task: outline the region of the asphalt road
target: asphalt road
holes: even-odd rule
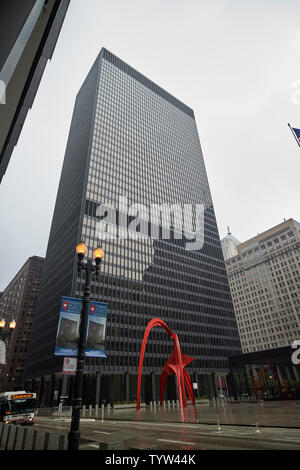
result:
[[[206,425],[201,424],[134,421],[119,421],[82,418],[80,427],[81,435],[80,450],[99,450],[99,442],[123,441],[123,449],[136,448],[140,449],[153,447],[159,450],[300,450],[300,429],[266,428],[262,428],[239,426],[226,426],[222,425],[220,430],[216,424]],[[70,418],[59,419],[51,416],[36,416],[35,427],[63,433],[68,433],[70,426]]]

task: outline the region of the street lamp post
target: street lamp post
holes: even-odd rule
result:
[[[9,329],[10,327],[10,332],[11,332],[15,329],[16,325],[16,321],[14,319],[10,322]]]
[[[2,335],[3,329],[5,327],[5,323],[6,323],[4,319],[3,318],[0,322],[0,379],[2,378],[1,371],[1,365],[4,369],[6,362],[6,347],[5,343],[3,339],[4,339]],[[0,383],[0,391],[2,387]]]
[[[87,252],[87,249],[83,241],[76,246],[76,251],[78,258],[77,266],[79,274],[83,269],[86,274],[85,279],[85,283],[80,323],[77,361],[77,366],[75,378],[74,397],[72,403],[72,415],[71,426],[68,438],[68,450],[79,450],[80,430],[79,432],[80,420],[80,411],[82,403],[83,380],[85,357],[85,344],[87,331],[89,303],[90,299],[90,292],[92,273],[95,273],[97,279],[100,269],[100,264],[104,255],[104,253],[101,247],[94,249],[95,267],[93,264],[91,259],[88,259],[86,263],[82,262]]]
[[[4,318],[0,321],[0,337],[2,337],[4,339],[8,338],[9,340],[12,334],[12,333],[16,327],[16,321],[13,319],[9,324],[9,329],[4,329],[6,322]]]

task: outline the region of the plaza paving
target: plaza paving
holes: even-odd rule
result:
[[[104,415],[105,419],[122,420],[172,422],[201,423],[206,424],[211,424],[219,422],[225,425],[254,425],[258,422],[259,426],[270,426],[281,427],[300,428],[300,401],[274,401],[266,402],[262,401],[252,402],[242,401],[244,402],[224,402],[203,404],[199,404],[195,407],[190,405],[185,409],[180,409],[177,407],[168,406],[152,408],[149,407],[143,408],[138,412],[134,409],[123,409],[113,410],[108,413],[107,408]]]

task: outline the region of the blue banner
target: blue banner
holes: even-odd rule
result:
[[[61,302],[60,314],[57,332],[56,345],[54,354],[61,356],[77,356],[78,352],[79,329],[80,323],[80,317],[82,306],[82,300],[77,298],[62,297]],[[87,357],[106,357],[105,352],[105,341],[107,312],[108,304],[100,302],[90,301],[89,306],[87,333],[86,338],[85,353]]]
[[[106,325],[108,304],[100,302],[96,302],[90,301],[89,306],[88,323],[86,340],[85,351],[86,356],[91,357],[106,357],[105,352],[105,341]]]

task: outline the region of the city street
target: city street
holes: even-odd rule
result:
[[[300,429],[268,427],[257,427],[255,418],[249,413],[249,409],[252,405],[254,413],[257,404],[236,404],[237,416],[251,417],[248,426],[226,425],[221,421],[220,428],[217,423],[211,424],[200,424],[188,422],[174,422],[164,419],[157,421],[153,421],[154,415],[158,420],[159,412],[164,413],[162,409],[155,412],[146,409],[141,415],[137,415],[136,410],[116,410],[110,413],[107,420],[106,412],[103,421],[101,417],[97,419],[86,417],[81,419],[81,450],[97,450],[100,442],[123,442],[123,449],[136,448],[140,449],[147,448],[155,448],[159,450],[223,450],[227,449],[236,450],[297,450],[300,446]],[[46,416],[38,415],[36,421],[35,427],[61,432],[68,432],[70,425],[70,416],[59,419],[55,416]],[[292,415],[292,410],[298,410],[299,405],[288,403],[281,406],[283,419],[282,426]],[[206,408],[206,418],[212,417],[217,407],[200,405],[196,408],[202,407],[200,415],[204,415],[204,408]],[[264,405],[266,405],[265,420],[271,413],[271,403],[261,405],[261,419],[264,415]],[[232,409],[235,404],[223,405],[223,409]],[[277,420],[279,415],[280,404],[276,404],[273,410],[277,408]],[[178,410],[174,409],[169,415],[177,416]],[[300,422],[298,417],[298,427]]]

